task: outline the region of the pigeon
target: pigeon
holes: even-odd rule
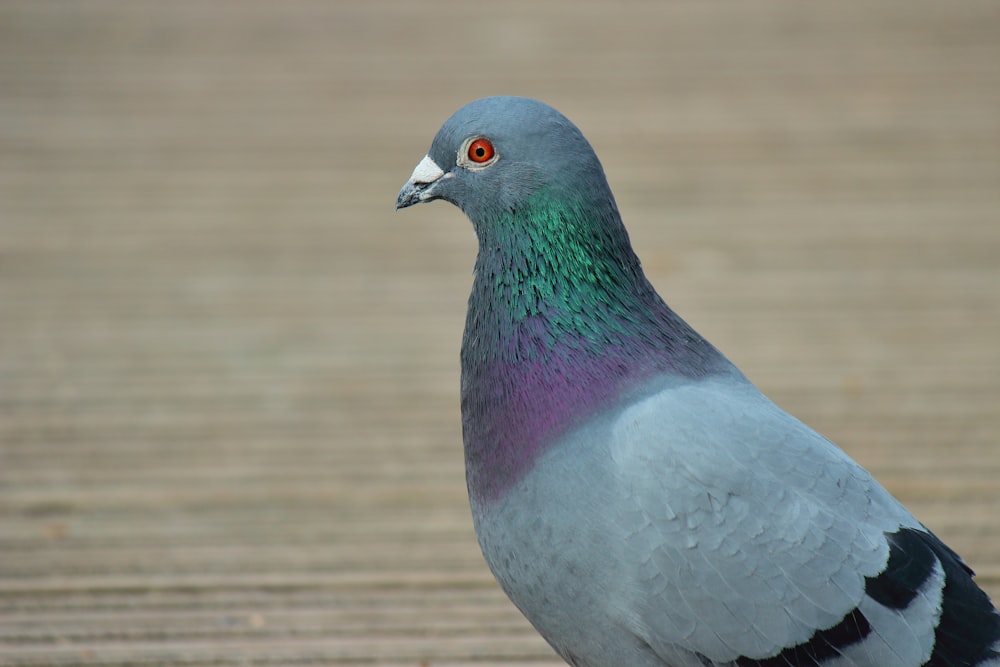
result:
[[[559,655],[574,667],[833,667],[1000,666],[1000,616],[966,564],[841,449],[767,399],[726,357],[667,306],[643,273],[598,158],[579,128],[543,102],[520,97],[488,97],[464,105],[443,124],[397,197],[396,209],[440,199],[458,206],[470,219],[479,243],[461,350],[461,409],[467,484],[474,526],[483,555],[502,589]]]

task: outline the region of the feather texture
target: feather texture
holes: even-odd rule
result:
[[[532,99],[499,97],[480,100],[463,107],[445,123],[397,200],[397,208],[441,198],[465,210],[478,234],[479,251],[462,348],[462,408],[467,476],[473,519],[483,554],[502,588],[559,654],[575,667],[1000,667],[1000,617],[966,565],[842,450],[768,400],[719,352],[665,304],[642,273],[597,156],[579,130],[560,113]],[[461,151],[482,138],[498,156],[487,166],[475,167]]]

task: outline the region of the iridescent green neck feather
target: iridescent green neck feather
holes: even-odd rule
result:
[[[470,492],[475,503],[497,498],[518,479],[542,450],[587,416],[613,406],[622,395],[659,372],[696,377],[728,369],[728,362],[663,303],[643,274],[610,194],[587,192],[574,201],[552,197],[552,192],[541,188],[522,207],[475,219],[480,245],[462,349],[462,408]]]

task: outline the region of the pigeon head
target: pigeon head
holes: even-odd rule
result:
[[[479,99],[460,108],[439,129],[430,148],[398,195],[396,209],[440,199],[460,207],[471,221],[480,243],[470,313],[488,307],[501,320],[488,323],[477,321],[475,325],[509,333],[501,342],[518,347],[522,343],[513,330],[530,318],[551,337],[585,337],[594,340],[607,338],[606,327],[618,324],[597,311],[626,309],[638,294],[651,295],[596,154],[579,129],[562,114],[543,103],[529,98],[500,96]]]
[[[606,209],[615,206],[600,163],[589,143],[575,125],[556,110],[536,100],[520,97],[490,97],[471,102],[454,113],[439,130],[426,157],[419,163],[397,198],[396,209],[439,199],[450,202],[465,212],[480,233],[498,218],[535,205],[539,197],[560,201],[571,201],[578,206],[590,208],[596,204]]]

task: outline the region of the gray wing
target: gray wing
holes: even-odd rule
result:
[[[625,623],[669,664],[688,664],[694,654],[702,664],[775,665],[794,664],[912,666],[924,664],[935,649],[935,629],[941,620],[946,579],[961,576],[977,591],[961,561],[930,534],[861,467],[826,439],[775,406],[745,380],[727,378],[668,386],[624,410],[612,424],[610,450],[616,482],[629,500],[615,509],[622,542],[618,561],[628,572],[621,580],[631,584],[611,594],[609,606],[630,610]],[[987,658],[1000,630],[988,600],[982,594],[982,655]]]

